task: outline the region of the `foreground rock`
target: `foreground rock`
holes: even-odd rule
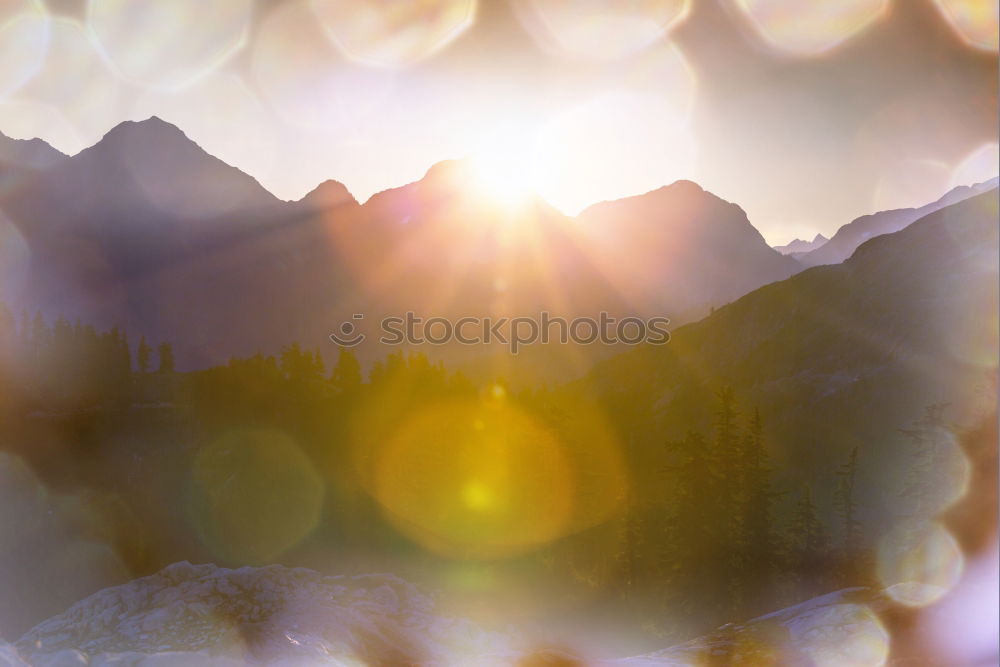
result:
[[[98,592],[27,632],[15,645],[22,659],[37,667],[72,665],[158,666],[163,665],[374,665],[453,664],[468,655],[478,665],[509,664],[516,661],[509,638],[482,630],[468,621],[435,615],[433,599],[391,574],[333,578],[309,570],[280,567],[229,569],[183,562],[170,566],[157,574]],[[12,654],[10,665],[21,667]]]
[[[447,666],[458,665],[530,667],[578,666],[639,667],[726,664],[775,665],[883,665],[889,654],[889,636],[879,619],[885,599],[868,589],[846,589],[737,625],[726,625],[710,634],[663,651],[625,659],[593,662],[564,653],[529,651],[515,635],[488,632],[469,621],[437,615],[434,600],[393,575],[325,576],[309,570],[280,567],[229,569],[183,562],[170,566],[157,574],[98,592],[30,630],[13,646],[0,642],[0,667],[182,667],[193,666],[240,667],[244,665],[374,667],[408,665]]]
[[[870,666],[884,665],[890,653],[890,638],[878,615],[888,604],[884,597],[869,589],[854,588],[831,593],[740,624],[728,624],[705,636],[665,650],[610,663],[619,667],[659,667],[715,665],[791,666],[798,665],[831,666],[837,665]]]

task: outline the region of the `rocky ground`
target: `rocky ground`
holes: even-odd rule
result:
[[[172,565],[154,575],[100,591],[32,629],[12,645],[0,643],[0,667],[60,667],[79,666],[152,667],[270,665],[292,666],[505,665],[520,667],[586,665],[641,667],[681,665],[883,665],[888,657],[889,638],[877,615],[886,604],[881,596],[865,588],[840,591],[737,625],[727,625],[706,636],[653,654],[595,663],[563,653],[533,650],[515,633],[489,632],[466,620],[438,615],[434,599],[392,574],[346,577],[324,576],[310,570],[280,567],[229,569],[183,562]]]

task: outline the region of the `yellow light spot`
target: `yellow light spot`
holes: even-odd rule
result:
[[[482,512],[488,511],[494,508],[496,499],[491,489],[485,484],[479,481],[474,480],[467,483],[463,490],[463,500],[470,509]]]
[[[362,462],[361,475],[370,474],[370,488],[388,520],[401,532],[429,550],[448,557],[485,560],[521,555],[559,538],[608,520],[618,506],[624,484],[623,468],[608,434],[596,425],[589,426],[581,439],[563,443],[559,434],[509,400],[494,401],[494,384],[482,401],[445,402],[426,407],[406,417],[385,440],[358,443],[368,460]]]
[[[493,398],[497,400],[503,400],[507,394],[506,390],[503,385],[499,384],[494,384],[491,388],[490,393]]]

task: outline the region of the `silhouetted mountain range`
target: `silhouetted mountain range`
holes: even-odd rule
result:
[[[537,198],[520,204],[516,210],[488,201],[470,180],[470,166],[459,161],[437,164],[420,181],[379,193],[360,206],[343,185],[330,180],[296,203],[278,200],[251,177],[204,152],[173,125],[155,118],[119,125],[95,145],[70,158],[47,149],[43,142],[8,142],[19,185],[6,191],[0,206],[25,237],[31,252],[29,288],[12,307],[127,329],[131,336],[173,342],[181,368],[199,367],[259,351],[273,352],[294,339],[310,346],[329,346],[328,334],[355,311],[373,317],[413,310],[425,316],[536,315],[541,309],[566,316],[595,315],[604,310],[621,315],[660,315],[687,322],[757,287],[793,274],[799,266],[769,247],[740,209],[685,181],[640,196],[596,205],[572,220]]]
[[[788,255],[794,255],[797,253],[805,253],[817,249],[829,240],[821,234],[817,234],[812,241],[808,241],[797,238],[787,244],[778,246],[774,246],[774,249],[783,254]]]
[[[864,242],[877,236],[898,231],[929,214],[948,206],[997,187],[998,181],[996,177],[986,182],[971,186],[960,186],[953,189],[936,201],[921,207],[890,210],[863,216],[841,227],[828,242],[803,254],[798,254],[794,257],[804,266],[809,267],[827,264],[836,264],[845,260]]]
[[[765,422],[771,458],[779,472],[802,484],[829,474],[858,445],[868,476],[858,481],[862,506],[901,511],[900,479],[911,472],[913,453],[900,430],[919,418],[924,407],[947,402],[953,422],[964,423],[989,409],[997,365],[996,322],[983,314],[995,313],[998,296],[998,201],[996,188],[933,212],[903,230],[867,241],[843,264],[815,268],[758,289],[700,321],[675,330],[669,346],[637,348],[598,365],[591,377],[598,387],[603,403],[649,441],[631,443],[637,470],[643,470],[642,456],[654,458],[665,442],[684,436],[693,423],[710,424],[713,393],[729,385],[742,399],[744,410],[759,408]],[[831,507],[830,486],[816,488],[822,505]],[[868,528],[878,528],[877,517],[869,517]]]

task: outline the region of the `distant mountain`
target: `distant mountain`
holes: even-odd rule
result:
[[[72,157],[52,156],[47,169],[38,170],[3,198],[2,210],[19,227],[31,250],[30,287],[12,307],[127,329],[131,337],[173,342],[180,368],[201,367],[259,351],[272,353],[294,340],[332,352],[328,334],[351,313],[365,313],[372,325],[379,316],[409,312],[455,318],[468,315],[522,316],[547,311],[555,315],[661,315],[687,322],[757,287],[793,274],[798,266],[769,247],[740,209],[685,181],[636,197],[598,204],[572,220],[537,198],[508,205],[485,198],[469,164],[458,161],[435,164],[420,181],[379,193],[360,206],[343,185],[328,180],[298,202],[280,202],[251,177],[206,153],[173,125],[155,118],[119,125],[95,145]],[[466,346],[439,350],[440,355],[463,359],[483,351]],[[360,352],[371,360],[391,350],[377,345]],[[610,352],[591,345],[586,358]],[[546,360],[559,366],[558,356],[545,353]]]
[[[841,227],[828,242],[803,254],[798,254],[794,257],[804,266],[809,267],[827,264],[835,264],[845,261],[863,242],[880,235],[895,232],[933,212],[981,193],[997,187],[998,179],[994,179],[972,186],[958,186],[933,203],[917,208],[896,209],[863,216]]]
[[[780,477],[802,483],[817,479],[815,490],[822,506],[832,507],[831,487],[822,485],[855,445],[860,447],[868,477],[859,481],[859,497],[866,508],[899,509],[899,484],[912,468],[912,450],[899,429],[907,428],[929,405],[949,403],[948,420],[962,425],[989,408],[997,369],[998,235],[998,202],[996,188],[929,214],[903,230],[867,241],[843,264],[812,268],[784,281],[769,284],[716,311],[707,318],[675,330],[669,344],[659,347],[641,347],[599,364],[591,376],[601,401],[615,415],[623,432],[650,434],[647,441],[632,442],[633,470],[648,469],[667,441],[683,437],[688,429],[710,430],[715,393],[724,386],[733,388],[744,411],[759,407],[766,428],[772,461]],[[880,517],[865,517],[868,529],[877,529]]]
[[[774,246],[774,249],[784,255],[792,255],[796,253],[805,253],[817,249],[829,240],[821,234],[817,234],[812,241],[808,241],[797,238],[786,245]]]

